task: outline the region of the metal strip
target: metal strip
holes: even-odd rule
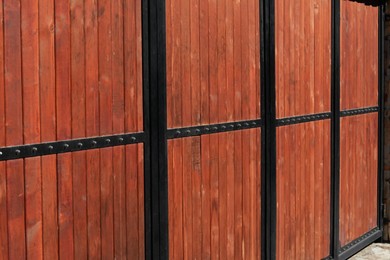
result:
[[[150,123],[150,83],[149,79],[150,75],[149,70],[149,8],[149,1],[141,1],[142,21],[142,69],[143,99],[143,120],[145,137],[144,148],[144,221],[145,225],[144,230],[145,234],[144,238],[145,246],[145,259],[152,259],[152,236],[153,232],[152,230],[153,226],[152,219],[152,208],[151,175],[151,152]]]
[[[267,139],[265,127],[262,121],[261,140],[261,172],[260,170],[261,178],[261,197],[259,198],[261,203],[261,253],[261,259],[267,259],[267,238],[268,233],[266,231],[268,228],[267,218],[266,214],[267,210],[267,191],[268,193],[267,184],[267,176],[266,167],[267,163],[266,158],[267,150],[266,145]],[[265,39],[265,29],[266,23],[264,11],[266,5],[263,0],[259,0],[260,14],[260,28],[260,90],[261,112],[261,118],[264,119],[266,118],[266,103],[267,99],[266,92],[266,79],[265,81],[266,72],[265,68],[267,67],[265,59]]]
[[[331,218],[330,229],[330,254],[334,259],[338,259],[339,241],[339,215],[340,193],[340,0],[332,0],[331,26],[332,36],[331,46],[332,50],[331,76],[332,80],[331,85],[331,94],[332,98],[331,103],[332,114],[331,119],[331,197],[330,214]]]
[[[378,193],[377,197],[378,201],[377,208],[378,212],[377,221],[379,229],[383,232],[383,209],[382,205],[383,197],[383,186],[384,178],[383,174],[384,156],[384,138],[383,131],[384,123],[383,125],[384,109],[384,27],[385,11],[384,4],[377,9],[379,9],[378,30],[379,30],[378,37],[378,67],[379,71],[378,76],[379,76],[378,83],[379,83],[378,90],[378,103],[379,107],[378,120],[378,187]]]
[[[67,140],[50,142],[15,146],[0,148],[0,161],[19,159],[33,157],[56,154],[73,152],[117,146],[140,143],[144,141],[144,133],[132,133],[128,134],[124,134],[84,138]]]
[[[152,240],[152,252],[151,254],[153,259],[168,259],[168,194],[167,171],[167,146],[166,131],[167,127],[166,102],[166,46],[165,5],[165,0],[147,0],[148,4],[149,28],[148,26],[149,38],[149,48],[150,112],[150,138],[151,154],[150,158],[151,190]]]
[[[277,204],[276,183],[277,179],[276,174],[276,115],[275,76],[275,11],[274,0],[265,0],[263,9],[264,21],[264,76],[265,100],[267,101],[265,105],[265,149],[265,172],[267,173],[265,177],[266,191],[265,197],[266,203],[265,221],[266,225],[266,250],[266,255],[265,259],[276,259],[276,247],[277,243],[276,232],[277,215],[276,202]]]
[[[282,126],[291,125],[309,122],[318,121],[328,119],[332,118],[331,117],[331,112],[327,112],[325,113],[313,114],[298,116],[285,118],[277,119],[276,121],[276,125],[277,127]]]
[[[347,259],[353,255],[360,251],[369,245],[374,242],[382,236],[382,232],[379,228],[375,228],[367,233],[344,246],[338,251],[338,259]]]
[[[353,116],[358,115],[372,113],[377,112],[379,111],[379,107],[375,106],[376,107],[371,107],[355,109],[345,110],[341,111],[340,114],[341,117]]]
[[[261,119],[257,119],[255,120],[250,120],[234,122],[230,122],[218,124],[206,125],[197,126],[180,128],[168,129],[167,134],[167,138],[170,139],[181,138],[195,136],[225,132],[257,128],[261,127],[262,123]]]

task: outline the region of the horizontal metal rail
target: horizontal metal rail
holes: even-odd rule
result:
[[[338,251],[339,255],[339,259],[347,259],[353,255],[360,251],[369,245],[374,242],[382,236],[382,231],[377,227],[376,227],[362,236],[356,239],[344,246]]]
[[[375,106],[376,107],[370,107],[354,109],[340,111],[340,116],[343,117],[358,115],[370,113],[379,112],[379,107]]]
[[[145,137],[143,132],[139,132],[137,133],[133,133],[113,135],[102,136],[86,138],[65,140],[34,144],[30,144],[0,148],[0,161],[33,157],[56,154],[74,152],[95,149],[111,147],[139,143],[144,142]]]
[[[204,125],[188,127],[168,129],[167,134],[167,138],[170,139],[181,138],[185,137],[198,136],[208,134],[212,134],[226,132],[241,130],[256,128],[262,127],[262,119],[254,119],[256,120],[251,120],[232,122],[220,123],[218,124]]]
[[[326,113],[311,114],[298,116],[282,118],[276,120],[276,125],[277,127],[282,126],[297,124],[316,121],[328,119],[332,118],[331,117],[331,112],[324,112]]]

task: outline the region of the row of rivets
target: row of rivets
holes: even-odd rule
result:
[[[26,146],[26,149],[31,149],[29,154],[35,155],[39,152],[39,148],[35,146],[31,147],[32,146]],[[66,151],[70,150],[70,144],[65,142],[62,146],[62,151]],[[83,149],[85,143],[81,142],[78,142],[76,146],[77,148],[72,150],[74,151],[78,149]],[[54,145],[48,145],[45,150],[50,152],[49,153],[49,154],[54,152]],[[23,148],[19,148],[14,150],[14,156],[20,156],[22,152],[21,149]],[[91,142],[90,140],[90,146],[93,147],[97,147],[98,143],[96,140],[92,140]],[[111,144],[112,140],[111,138],[107,138],[103,141],[106,143],[102,146]],[[118,137],[117,140],[118,143],[122,143],[124,142],[124,138],[122,137]],[[133,143],[137,141],[137,137],[131,137],[129,141]],[[4,153],[0,151],[0,157],[5,154]],[[41,145],[40,146],[43,148]]]
[[[378,108],[377,107],[374,107],[370,108],[359,109],[343,111],[340,113],[343,115],[355,115],[378,111]]]
[[[189,136],[192,134],[197,135],[201,134],[203,129],[204,134],[205,133],[212,132],[216,132],[220,130],[222,131],[226,131],[229,129],[234,130],[234,127],[238,129],[243,127],[247,128],[251,126],[255,127],[260,123],[256,122],[246,122],[244,123],[239,123],[223,125],[219,125],[203,127],[181,130],[175,130],[175,133],[174,131],[176,137],[183,135],[184,136]]]
[[[367,238],[379,230],[380,229],[376,228],[360,237],[357,239],[351,242],[350,243],[339,250],[339,253],[341,253],[345,251],[358,243]]]
[[[277,120],[279,125],[283,125],[291,123],[299,123],[308,121],[312,121],[321,119],[325,119],[330,118],[330,114],[322,114],[318,115],[312,115],[299,117],[284,119]]]

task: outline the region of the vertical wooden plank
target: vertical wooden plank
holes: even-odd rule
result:
[[[40,100],[44,102],[40,102],[41,132],[41,141],[45,142],[56,140],[56,107],[55,100],[56,96],[55,77],[55,63],[54,10],[54,0],[40,0],[39,5],[39,66]],[[41,158],[42,180],[42,197],[43,231],[43,255],[49,259],[58,259],[58,235],[57,194],[56,154],[51,156],[46,156]]]
[[[330,120],[324,122],[323,130],[324,136],[323,148],[324,146],[324,168],[323,172],[324,176],[324,184],[323,188],[324,192],[324,219],[325,219],[323,227],[324,243],[323,252],[321,257],[325,257],[330,254],[330,231],[331,233],[330,224],[330,220],[331,216],[330,216],[331,194],[331,158],[331,144],[330,131],[331,127]]]
[[[98,74],[98,9],[97,2],[93,0],[86,0],[84,4],[85,34],[85,61],[86,73],[85,77],[86,81],[85,85],[86,89],[86,136],[95,136],[99,135],[99,107]],[[98,260],[101,256],[101,227],[100,223],[101,219],[100,210],[100,167],[99,169],[100,154],[100,150],[90,150],[86,152],[87,197],[87,222],[88,250],[88,257]]]
[[[175,173],[174,180],[174,204],[175,202],[174,217],[175,221],[174,234],[175,234],[174,239],[175,250],[173,259],[184,259],[183,230],[183,195],[183,160],[184,162],[183,153],[183,148],[182,139],[178,139],[173,141],[173,154],[174,158],[173,165],[173,172]]]
[[[208,11],[209,23],[209,33],[208,37],[209,45],[209,85],[210,123],[214,123],[218,122],[219,118],[218,110],[219,106],[218,91],[218,66],[215,66],[218,62],[218,8],[217,1],[209,1]],[[211,250],[211,258],[219,258],[220,239],[219,230],[219,210],[218,177],[218,153],[219,147],[218,136],[212,135],[210,137],[209,149],[210,155],[210,198],[211,210],[210,214],[211,218],[210,220],[211,228],[211,240],[210,244]]]
[[[234,259],[243,259],[243,193],[243,171],[242,167],[243,163],[242,145],[242,131],[234,132],[234,153],[235,157],[234,170],[234,213]],[[233,56],[234,62],[233,66],[234,70],[233,72],[234,78],[234,120],[240,120],[242,117],[242,111],[241,107],[242,99],[242,82],[241,67],[242,63],[241,50],[242,50],[241,43],[241,2],[237,1],[233,1]]]
[[[227,259],[234,259],[235,239],[234,228],[235,230],[234,221],[234,214],[230,212],[234,212],[235,204],[235,194],[234,171],[235,165],[234,140],[235,133],[228,133],[226,136],[227,143],[226,147],[227,151],[226,164],[226,237],[226,255]],[[234,97],[235,93],[234,82],[234,18],[234,6],[233,1],[226,1],[226,18],[225,22],[226,30],[226,85],[227,89],[226,102],[226,121],[234,121]]]
[[[235,183],[235,161],[236,157],[235,154],[234,133],[228,133],[227,136],[228,143],[226,148],[227,150],[227,156],[226,163],[227,161],[226,170],[226,185],[227,189],[226,200],[227,200],[226,211],[227,217],[226,215],[227,242],[226,246],[227,250],[226,254],[228,259],[234,259],[235,251],[235,227],[234,223],[235,219],[235,198],[236,194]],[[234,212],[234,214],[231,213]]]
[[[112,10],[111,8],[112,15],[111,23],[112,39],[112,67],[113,89],[113,133],[120,133],[124,132],[125,122],[125,113],[124,72],[124,41],[124,22],[123,1],[118,0],[111,2]],[[113,168],[112,172],[114,181],[113,197],[114,205],[114,258],[123,259],[126,257],[126,218],[125,201],[126,197],[125,190],[125,160],[124,147],[115,147],[113,150]],[[137,153],[137,147],[135,147],[135,153]],[[138,106],[132,106],[136,109]],[[138,127],[134,126],[134,130]],[[138,200],[134,201],[138,204]]]
[[[70,56],[70,9],[69,2],[65,0],[56,2],[55,9],[55,18],[56,28],[55,41],[56,63],[56,100],[57,122],[57,139],[62,140],[71,138],[71,88],[70,75],[71,71]],[[65,154],[57,156],[58,188],[58,197],[59,251],[60,258],[74,254],[73,222],[73,189],[72,158],[71,154]]]
[[[256,25],[259,21],[256,18],[256,5],[254,0],[248,0],[248,31],[249,57],[248,61],[249,65],[249,86],[250,93],[248,102],[249,106],[249,118],[256,118],[256,114],[258,105],[258,101],[256,79],[256,64],[258,60],[256,56]],[[250,140],[249,151],[250,155],[249,157],[250,161],[249,168],[249,202],[250,206],[249,217],[250,232],[249,235],[249,256],[252,260],[256,258],[256,251],[260,244],[256,244],[256,222],[260,220],[256,220],[256,212],[257,208],[256,204],[258,200],[256,196],[256,163],[258,159],[256,156],[256,129],[252,129],[248,131]]]
[[[137,146],[131,145],[126,147],[126,201],[127,233],[127,258],[134,259],[139,259],[138,242],[139,244],[138,230],[142,227],[138,227],[139,222],[138,221],[139,214],[138,209],[138,172],[137,157],[131,157],[137,152]]]
[[[22,17],[22,54],[23,58],[22,62],[23,98],[23,117],[24,143],[36,143],[40,142],[39,81],[39,48],[38,25],[38,1],[21,1]],[[41,158],[30,158],[25,160],[25,188],[26,196],[25,200],[26,204],[26,236],[27,258],[32,259],[39,259],[43,257],[42,234],[42,223],[41,162]]]
[[[227,118],[227,111],[226,102],[228,87],[227,89],[226,64],[226,49],[227,45],[226,38],[226,1],[217,1],[217,46],[216,44],[217,51],[215,63],[210,66],[216,66],[217,71],[216,79],[217,79],[218,119],[219,122],[226,122]],[[219,257],[222,259],[227,259],[227,247],[226,210],[227,198],[226,181],[227,183],[226,168],[226,151],[227,145],[225,132],[218,135],[218,150],[217,154],[218,162],[218,191],[219,205],[218,212],[219,234]],[[214,98],[211,95],[211,100]]]
[[[174,25],[172,31],[172,39],[173,43],[172,50],[171,66],[176,68],[172,70],[172,88],[171,92],[172,98],[173,120],[172,125],[167,127],[177,127],[182,125],[182,113],[183,109],[182,98],[182,77],[183,69],[181,52],[182,50],[180,45],[182,41],[181,36],[181,26],[179,26],[181,23],[181,9],[182,1],[171,2],[172,24]]]
[[[365,92],[366,88],[364,82],[365,70],[364,61],[364,57],[363,48],[368,47],[364,42],[365,35],[364,30],[365,17],[364,16],[364,10],[366,9],[364,5],[359,5],[357,10],[355,14],[356,16],[356,25],[357,43],[355,55],[358,63],[357,68],[356,83],[358,90],[355,97],[358,103],[356,104],[357,108],[361,104],[365,104],[365,98],[366,94]],[[359,134],[360,135],[356,135],[355,148],[356,185],[355,184],[356,192],[356,218],[354,222],[353,227],[356,231],[356,237],[364,233],[362,226],[363,207],[362,206],[364,199],[360,197],[360,191],[365,188],[362,187],[363,171],[361,167],[363,150],[361,150],[362,143],[362,139],[363,135]],[[365,125],[365,118],[364,115],[361,119],[356,122],[357,124],[362,123]]]
[[[211,257],[211,215],[210,168],[210,156],[209,152],[210,136],[203,136],[200,138],[201,144],[201,158],[202,186],[201,191],[202,195],[201,199],[202,207],[202,218],[201,222],[202,228],[201,227],[202,237],[202,249],[201,258],[206,259]],[[209,83],[209,71],[208,67],[209,61],[209,51],[208,53],[209,44],[209,40],[200,40],[199,46],[200,54],[200,71],[201,113],[201,124],[207,124],[210,122]],[[209,39],[209,5],[208,1],[199,1],[199,27],[200,39]]]
[[[27,258],[32,259],[39,259],[43,257],[42,232],[42,206],[41,183],[41,162],[40,158],[31,158],[25,160],[25,173],[31,176],[26,177],[26,230]]]
[[[201,231],[202,213],[201,209],[202,205],[201,197],[202,191],[201,153],[201,137],[194,137],[191,142],[191,153],[192,155],[190,165],[191,165],[192,185],[192,232],[193,236],[192,245],[192,259],[201,259],[202,255],[202,235]],[[199,0],[191,1],[190,11],[191,11],[190,23],[191,39],[191,100],[192,98],[191,107],[191,125],[199,125],[201,122],[201,96],[200,73],[200,2]]]
[[[7,175],[6,170],[6,162],[0,162],[0,211],[4,213],[0,215],[0,259],[7,259],[8,255],[8,240],[7,207],[7,192],[6,179]],[[5,57],[4,48],[4,14],[3,10],[4,2],[3,0],[0,3],[0,26],[1,24],[0,33],[0,97],[0,146],[5,146],[6,142],[5,128],[5,122],[6,118],[5,111],[5,81],[4,55]]]
[[[26,257],[25,230],[24,217],[25,219],[24,200],[24,178],[19,176],[24,173],[24,169],[23,160],[12,160],[6,162],[7,172],[7,201],[8,223],[8,257],[11,259],[21,259]]]
[[[202,259],[207,259],[211,258],[211,198],[210,175],[210,135],[201,136],[201,156],[202,186],[201,190],[202,194],[202,223],[201,221],[202,229],[201,227],[202,233]]]
[[[168,201],[174,202],[175,197],[174,196],[174,192],[175,188],[174,183],[173,159],[173,140],[169,140],[167,143],[168,149],[167,147],[168,155],[167,161],[168,177]],[[174,239],[175,236],[174,229],[175,224],[173,222],[175,221],[174,216],[174,205],[170,204],[168,208],[169,224],[168,222],[169,250],[169,259],[174,259],[174,252],[175,248]]]
[[[144,178],[144,149],[143,144],[138,144],[138,199],[138,217],[139,215],[138,222],[138,247],[140,259],[145,259],[145,234],[144,229],[145,231],[145,225],[144,221],[145,217],[144,212],[145,205]]]
[[[262,188],[262,162],[261,157],[262,159],[261,138],[261,133],[262,129],[261,128],[256,131],[257,135],[256,134],[257,141],[256,139],[257,148],[256,159],[257,157],[256,186],[257,186],[256,190],[257,190],[255,199],[256,198],[261,198],[258,200],[256,200],[257,213],[256,216],[256,221],[257,227],[256,225],[257,240],[256,245],[257,243],[257,253],[256,258],[260,260],[263,249],[262,251],[262,232],[265,232],[265,230],[262,230],[261,220],[262,218],[262,199],[264,199],[262,195],[261,186]]]
[[[100,108],[99,112],[100,116],[100,135],[111,134],[113,129],[113,105],[112,62],[112,36],[111,21],[112,17],[111,10],[111,1],[98,1],[98,9],[99,13],[98,24],[99,64],[99,104]],[[105,148],[100,151],[101,155],[100,159],[101,177],[100,183],[101,201],[101,228],[102,250],[102,258],[111,258],[114,256],[113,217],[113,183],[112,168],[113,164],[112,157],[113,155],[112,148]]]
[[[21,18],[20,1],[12,1],[6,0],[4,3],[4,54],[5,80],[4,84],[5,88],[5,101],[13,100],[10,102],[5,102],[6,124],[6,146],[23,144],[22,85],[21,42],[21,37],[20,33],[21,27]],[[24,177],[23,160],[6,161],[7,169],[7,199],[8,221],[8,242],[9,258],[26,258],[25,229]]]
[[[142,39],[142,13],[141,11],[142,1],[135,1],[133,13],[135,17],[136,31],[136,41],[135,39],[136,47],[136,72],[137,70],[136,79],[136,98],[137,110],[136,108],[137,114],[137,131],[143,131],[143,85],[142,78],[143,80],[142,67]],[[140,150],[144,150],[142,146],[140,146]],[[143,178],[139,179],[143,181]],[[123,10],[126,11],[126,9]],[[134,110],[136,109],[131,109]],[[143,242],[142,245],[143,247]]]
[[[125,131],[128,132],[140,131],[143,129],[142,116],[142,52],[141,21],[141,1],[137,1],[125,0],[123,3],[123,38],[124,58],[123,62],[124,66],[124,95],[125,123]],[[120,48],[119,44],[116,48]],[[119,59],[120,55],[116,57]]]
[[[173,57],[173,32],[174,24],[172,23],[173,19],[172,12],[172,0],[166,0],[165,3],[166,9],[165,7],[166,25],[166,96],[167,102],[166,100],[167,112],[167,126],[169,127],[173,125],[173,84],[175,68],[173,62],[172,63]],[[191,31],[193,28],[191,26]],[[171,250],[168,251],[171,253]]]
[[[101,219],[100,202],[100,164],[98,163],[100,159],[100,154],[99,150],[92,150],[86,152],[86,163],[87,185],[87,218],[88,222],[87,226],[88,246],[88,256],[95,259],[101,259],[101,227],[100,223]]]
[[[85,83],[85,54],[84,15],[84,5],[83,1],[73,1],[70,3],[71,31],[71,77],[72,91],[71,95],[72,121],[72,138],[80,138],[85,137],[86,133],[85,125],[86,117],[86,105],[85,100],[86,96]],[[87,243],[87,203],[86,199],[87,195],[87,178],[86,173],[87,169],[86,162],[86,152],[78,152],[72,153],[73,187],[74,224],[74,257],[77,259],[86,259],[88,254]]]
[[[182,150],[183,154],[182,171],[182,185],[183,215],[183,245],[184,259],[189,259],[193,258],[192,249],[193,234],[192,203],[192,166],[191,143],[192,142],[191,138],[185,138],[182,140]]]
[[[192,124],[192,99],[191,95],[194,88],[191,84],[191,47],[191,7],[189,1],[181,1],[180,6],[180,37],[181,73],[181,85],[177,87],[181,88],[182,119],[181,126],[187,126]],[[191,150],[189,149],[191,141],[189,138],[184,138],[181,143],[182,147],[182,155],[183,159],[182,164],[182,177],[183,215],[183,255],[184,259],[188,259],[193,258],[192,253],[192,202],[191,195],[192,191],[191,174],[189,177],[187,173],[191,173]]]

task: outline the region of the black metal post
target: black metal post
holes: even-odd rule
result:
[[[266,151],[265,156],[266,165],[265,166],[266,194],[265,198],[266,202],[265,220],[266,224],[266,259],[276,259],[276,220],[277,216],[276,205],[277,201],[276,186],[276,125],[275,90],[275,37],[274,0],[265,0],[263,9],[264,23],[264,76],[265,96],[266,100],[265,109],[265,137],[266,135],[265,146]]]
[[[166,118],[166,43],[165,36],[166,32],[165,23],[165,0],[145,0],[144,16],[147,16],[147,26],[145,22],[143,30],[147,30],[148,36],[147,42],[148,52],[147,68],[149,76],[147,80],[149,85],[149,102],[150,110],[148,123],[150,127],[150,132],[148,133],[150,145],[150,180],[151,241],[150,252],[146,253],[153,259],[168,259],[168,198],[167,175],[167,146],[166,131],[167,127]]]
[[[378,26],[379,30],[378,35],[378,72],[379,70],[378,77],[379,75],[378,84],[379,82],[378,91],[378,104],[379,108],[378,117],[378,176],[378,202],[377,206],[378,214],[378,225],[379,229],[383,232],[383,210],[382,206],[383,200],[383,175],[384,167],[383,169],[384,153],[383,151],[384,147],[383,122],[384,106],[384,32],[385,10],[385,2],[379,8],[379,15]]]
[[[331,255],[334,259],[338,259],[338,252],[340,247],[339,242],[339,210],[340,176],[340,171],[339,173],[340,165],[340,0],[332,0],[331,26],[332,36],[331,46],[332,50],[331,75],[332,80],[331,85],[331,98],[332,96],[331,105],[332,112],[331,121],[331,202],[330,209],[331,213],[330,234],[331,234],[330,241],[330,249]]]

